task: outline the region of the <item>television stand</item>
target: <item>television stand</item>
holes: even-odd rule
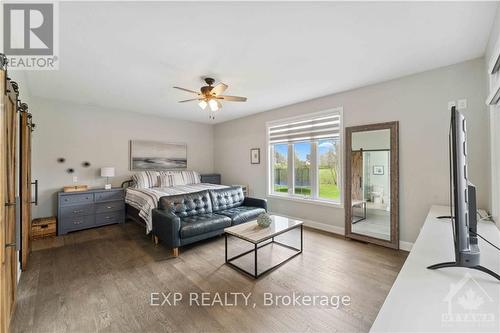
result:
[[[436,269],[450,267],[463,267],[478,270],[490,275],[500,281],[500,275],[480,265],[472,266],[468,267],[466,266],[460,265],[456,262],[445,262],[443,263],[436,264],[426,267],[429,269]]]

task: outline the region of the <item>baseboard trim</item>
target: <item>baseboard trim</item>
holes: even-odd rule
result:
[[[400,250],[402,250],[410,252],[412,248],[414,243],[410,242],[403,241],[399,241],[399,246]]]
[[[329,232],[343,236],[345,235],[345,228],[343,227],[335,226],[308,220],[303,220],[305,226],[315,229],[323,231]]]
[[[301,218],[290,216],[283,214],[275,212],[269,212],[270,214],[274,214],[282,216],[289,218],[303,221],[305,227],[306,226],[315,229],[332,233],[337,234],[343,236],[345,235],[345,228],[343,227],[332,225],[327,224]],[[412,242],[399,241],[399,246],[400,250],[411,251],[413,244]]]
[[[303,221],[304,225],[311,228],[333,233],[344,236],[345,234],[344,229],[345,231],[344,227],[342,227],[331,225],[326,224],[314,221],[296,217],[291,216],[276,212],[269,212],[270,214],[274,214],[286,217],[291,219],[295,219]]]

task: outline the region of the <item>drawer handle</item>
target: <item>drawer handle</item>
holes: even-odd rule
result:
[[[48,226],[47,224],[45,225],[40,225],[40,228],[44,229],[49,227]]]
[[[110,206],[105,207],[108,209],[112,209],[114,207]]]
[[[80,221],[74,221],[73,224],[78,225],[84,222]]]
[[[108,219],[114,219],[114,217],[106,216],[106,219],[110,220]]]
[[[83,210],[74,210],[73,213],[76,214],[83,212]]]

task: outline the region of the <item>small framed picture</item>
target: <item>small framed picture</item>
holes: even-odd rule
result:
[[[250,151],[251,160],[251,164],[260,164],[260,148],[252,148]]]
[[[373,165],[373,175],[384,175],[384,166],[379,165],[375,165],[374,167]]]

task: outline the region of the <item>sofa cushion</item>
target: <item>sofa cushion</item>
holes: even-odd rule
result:
[[[231,226],[231,220],[229,217],[212,213],[207,214],[200,214],[181,218],[180,237],[182,238],[186,238],[195,236],[213,231],[220,230],[227,227]]]
[[[265,209],[261,208],[245,206],[236,207],[221,211],[218,211],[217,214],[228,216],[232,221],[232,225],[235,225],[250,221],[250,220],[254,220],[261,214],[266,212]]]
[[[213,211],[215,212],[224,210],[236,207],[241,206],[244,200],[244,195],[241,186],[235,186],[233,187],[211,190],[209,190],[210,196],[212,201]]]
[[[180,195],[171,196],[167,196],[161,197],[159,201],[158,208],[167,210],[181,218],[194,215],[212,213],[212,206],[210,198],[208,191],[202,191],[198,192]]]

